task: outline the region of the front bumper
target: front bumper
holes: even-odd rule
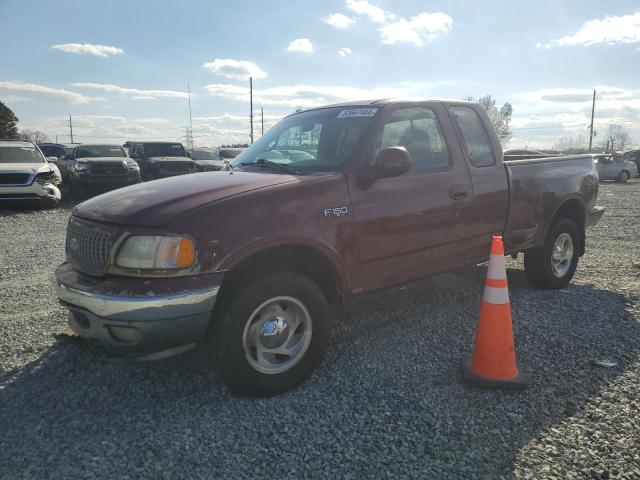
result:
[[[61,193],[59,188],[55,184],[48,182],[41,183],[37,182],[33,182],[31,185],[11,186],[0,186],[0,202],[5,201],[41,201],[55,203],[59,202],[61,198]]]
[[[207,275],[196,277],[150,279],[142,278],[115,278],[95,279],[73,270],[67,262],[56,269],[57,295],[60,303],[69,308],[69,326],[79,335],[103,347],[110,353],[147,359],[163,358],[192,348],[203,338],[211,317],[223,275]]]
[[[586,227],[591,227],[596,225],[601,219],[605,212],[605,207],[599,206],[594,206],[590,211],[587,216],[586,221]]]
[[[89,173],[76,173],[73,180],[78,184],[84,187],[89,188],[93,187],[98,188],[114,188],[126,186],[141,182],[141,179],[139,170],[132,170],[126,174],[112,175],[93,175]]]

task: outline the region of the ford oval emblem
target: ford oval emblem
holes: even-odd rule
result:
[[[74,251],[76,251],[78,248],[78,242],[76,238],[71,238],[69,241],[69,248]]]

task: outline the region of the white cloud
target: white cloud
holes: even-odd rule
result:
[[[125,53],[122,49],[116,47],[96,44],[67,43],[65,44],[61,44],[53,45],[52,48],[69,53],[78,54],[88,54],[103,57],[107,57]]]
[[[395,16],[372,4],[365,0],[346,0],[346,7],[358,15],[366,16],[375,23],[383,24],[390,20],[394,20]]]
[[[122,87],[117,85],[86,82],[78,82],[71,85],[77,88],[83,88],[101,90],[106,92],[119,94],[135,100],[147,100],[161,98],[188,98],[188,92],[165,90],[148,90]]]
[[[226,77],[241,80],[246,80],[250,77],[257,78],[266,78],[268,74],[254,63],[250,61],[230,59],[216,59],[211,62],[206,63],[202,66],[212,72],[212,73]]]
[[[339,49],[338,54],[342,57],[346,57],[352,54],[352,50],[350,48],[346,47]]]
[[[453,22],[452,17],[442,12],[429,13],[423,12],[407,20],[403,19],[382,26],[379,30],[381,36],[382,42],[386,44],[407,43],[418,46],[422,46],[425,41],[429,42],[434,40],[443,34],[451,30]]]
[[[335,13],[330,15],[325,19],[325,23],[338,29],[346,29],[355,22],[352,18],[346,16],[346,15],[339,13]]]
[[[309,39],[305,38],[299,38],[290,42],[288,46],[287,51],[292,52],[313,53],[313,44]]]
[[[640,43],[640,11],[630,15],[618,16],[607,16],[602,19],[596,19],[588,21],[573,35],[565,36],[551,41],[545,44],[537,42],[536,47],[540,49],[562,46],[583,45],[585,46],[604,43],[611,44],[627,44]]]
[[[0,82],[0,90],[4,90],[14,94],[18,92],[20,97],[29,96],[45,96],[65,100],[74,104],[85,104],[97,99],[64,89],[56,88],[38,84],[22,82],[8,81]]]
[[[277,105],[293,108],[298,107],[315,107],[348,100],[365,100],[379,98],[396,98],[400,97],[408,99],[419,97],[424,85],[420,84],[402,85],[391,88],[361,88],[345,86],[317,86],[300,84],[296,85],[283,86],[254,90],[253,95],[254,104]],[[248,93],[246,88],[242,86],[225,84],[212,84],[205,87],[211,95],[241,102],[248,102]]]

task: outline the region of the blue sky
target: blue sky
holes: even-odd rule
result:
[[[592,88],[598,89],[595,129],[603,134],[610,123],[623,124],[630,132],[635,144],[640,144],[640,4],[636,1],[592,1],[483,2],[358,0],[312,1],[156,1],[0,0],[0,99],[16,112],[24,128],[41,129],[53,139],[68,142],[68,114],[73,114],[76,141],[119,141],[142,138],[184,139],[184,129],[188,125],[187,82],[191,85],[195,144],[207,145],[248,140],[248,74],[254,77],[254,108],[264,107],[267,127],[296,108],[375,97],[418,98],[459,98],[491,94],[501,103],[509,100],[514,106],[512,146],[550,147],[560,137],[586,135]]]

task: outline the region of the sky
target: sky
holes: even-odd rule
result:
[[[539,0],[535,2],[494,1],[348,0],[227,1],[103,0],[0,0],[0,99],[18,115],[21,128],[42,130],[53,140],[68,144],[71,114],[75,142],[119,142],[142,139],[185,140],[185,129],[190,125],[188,84],[190,88],[194,144],[206,146],[249,141],[249,76],[253,76],[256,139],[260,134],[263,107],[265,130],[294,110],[338,102],[376,98],[428,99],[492,95],[499,104],[510,102],[513,106],[511,148],[549,148],[562,137],[583,135],[588,138],[593,89],[597,91],[594,128],[596,145],[611,123],[623,125],[630,133],[633,145],[640,145],[640,4],[639,0],[577,1]]]

